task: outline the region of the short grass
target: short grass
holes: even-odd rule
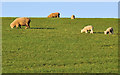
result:
[[[8,17],[6,18],[2,18],[2,68],[2,72],[5,73],[117,73],[118,71],[118,19],[110,18],[77,18],[73,20],[69,18],[31,18],[31,24],[30,22],[31,29],[23,29],[26,27],[22,27],[22,29],[18,28],[11,29],[9,25],[15,18]],[[90,34],[82,33],[80,31],[84,26],[88,25],[91,24],[94,28],[94,34]],[[110,26],[114,28],[114,34],[112,35],[104,35],[103,31]]]

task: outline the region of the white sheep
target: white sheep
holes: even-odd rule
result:
[[[81,31],[81,33],[86,32],[84,33],[88,33],[89,29],[91,34],[92,32],[93,34],[93,26],[89,25],[87,26],[85,26]]]
[[[114,28],[110,27],[105,30],[107,31],[104,31],[104,34],[113,34],[113,29]]]
[[[26,26],[26,28],[24,29],[30,28],[30,24],[29,26],[31,20],[29,18],[25,17],[20,17],[22,18],[16,18],[10,25],[11,28],[14,28],[16,25],[16,28],[20,27],[21,29],[21,26]]]

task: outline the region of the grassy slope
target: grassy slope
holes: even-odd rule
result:
[[[118,23],[117,19],[93,19],[81,18],[73,20],[66,18],[61,18],[57,19],[53,18],[46,19],[48,18],[31,18],[32,22],[31,23],[31,29],[26,29],[28,30],[23,29],[26,27],[22,27],[22,29],[18,29],[14,28],[15,29],[10,29],[9,24],[15,19],[13,18],[3,18],[2,33],[2,42],[3,52],[2,50],[3,57],[2,55],[3,61],[3,73],[21,73],[19,72],[27,73],[31,73],[48,72],[60,72],[58,73],[64,72],[91,73],[114,73],[118,71],[118,34],[117,36],[118,30]],[[88,34],[82,33],[81,35],[80,30],[85,26],[89,24],[92,24],[94,28],[94,34]],[[104,35],[103,32],[107,28],[111,26],[114,28],[114,35]]]

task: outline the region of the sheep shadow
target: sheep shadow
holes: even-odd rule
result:
[[[33,27],[29,29],[57,29],[55,28],[41,28],[37,27]]]
[[[93,32],[96,34],[104,34],[104,32]]]

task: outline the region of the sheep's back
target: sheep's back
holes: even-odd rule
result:
[[[27,23],[31,20],[28,18],[23,17],[21,18],[16,19],[16,23],[19,23],[21,25],[26,25],[26,23]]]
[[[91,26],[87,26],[83,28],[86,30],[90,30],[94,28]]]

